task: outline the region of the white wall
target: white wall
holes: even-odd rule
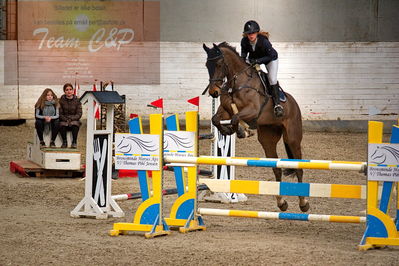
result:
[[[279,54],[279,79],[282,87],[296,98],[301,108],[304,119],[313,120],[367,120],[368,109],[373,106],[381,110],[381,119],[389,120],[398,118],[399,108],[399,43],[273,43]],[[162,42],[161,47],[161,86],[141,86],[127,87],[119,86],[120,93],[126,94],[128,100],[127,111],[138,113],[148,113],[153,111],[146,107],[147,103],[160,97],[165,99],[165,112],[183,112],[191,107],[186,103],[187,99],[197,96],[202,92],[208,83],[208,75],[205,65],[206,55],[202,48],[202,43],[184,43]],[[201,117],[210,119],[211,97],[201,96]],[[238,47],[236,42],[231,45]]]
[[[12,52],[12,47],[16,47],[15,45],[11,45],[17,43],[14,41],[7,41],[7,50],[5,46],[5,41],[0,41],[0,51],[4,51],[0,55],[0,120],[11,119],[19,119],[18,100],[18,85],[5,85],[5,74],[4,76],[5,70],[12,71],[12,68],[16,67],[16,62],[10,62],[6,65],[4,64],[5,56],[5,48],[8,52]]]
[[[295,42],[272,42],[279,53],[279,79],[282,87],[296,98],[301,108],[305,120],[367,120],[368,109],[373,106],[381,110],[381,115],[376,119],[389,120],[397,120],[399,111],[399,42],[358,43],[338,42],[311,42],[307,43]],[[127,95],[127,113],[149,114],[155,111],[145,106],[159,97],[164,98],[165,112],[172,113],[196,109],[187,103],[187,99],[200,95],[208,83],[208,75],[205,65],[206,55],[200,42],[161,42],[161,85],[124,86],[117,83],[115,87],[119,93]],[[33,118],[33,106],[40,94],[46,86],[18,86],[19,96],[16,88],[7,88],[2,84],[0,88],[0,119],[16,119],[20,118],[29,119]],[[211,97],[201,96],[201,117],[209,120],[211,111]],[[60,96],[62,91],[61,84],[55,90]],[[82,89],[91,89],[91,85],[82,84]],[[237,42],[231,45],[238,47]]]

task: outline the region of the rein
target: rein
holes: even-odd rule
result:
[[[218,88],[222,90],[222,91],[225,90],[226,85],[233,81],[233,85],[234,84],[236,79],[243,73],[245,72],[253,66],[249,65],[240,71],[234,74],[232,78],[225,81],[224,82],[224,78],[213,78],[209,79],[209,83],[210,82],[203,92],[202,95],[204,95],[208,90],[211,83],[211,82],[215,82],[219,81],[224,83],[220,86],[217,84],[215,84]],[[226,71],[228,74],[228,66],[225,62],[223,53],[221,54],[216,56],[212,58],[208,58],[207,61],[212,61],[217,60],[221,58],[223,59],[223,66],[225,70],[223,74],[226,76],[227,76]],[[227,72],[226,70],[227,68]]]

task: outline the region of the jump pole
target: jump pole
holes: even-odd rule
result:
[[[344,223],[366,223],[366,217],[356,216],[345,216],[327,215],[296,213],[267,212],[257,211],[238,210],[218,209],[203,208],[199,208],[197,212],[201,215],[220,216],[238,217],[247,218],[258,218],[270,220],[286,220],[309,221],[331,222]]]
[[[212,215],[242,217],[273,219],[313,221],[320,221],[354,223],[360,223],[367,222],[367,227],[363,237],[359,246],[359,250],[367,250],[372,248],[376,248],[388,245],[399,245],[399,199],[396,210],[397,219],[392,219],[388,213],[389,202],[393,197],[392,193],[394,183],[399,189],[399,179],[398,174],[394,174],[388,177],[386,175],[374,177],[370,173],[370,167],[376,167],[379,169],[388,167],[392,168],[391,172],[395,173],[399,173],[399,159],[396,157],[392,164],[370,164],[370,154],[376,153],[372,149],[370,145],[376,143],[382,143],[383,124],[380,122],[369,122],[369,160],[368,164],[364,162],[332,161],[320,160],[301,160],[258,158],[225,158],[209,157],[185,158],[185,161],[181,158],[167,157],[164,161],[171,162],[175,162],[199,164],[224,165],[267,167],[302,169],[345,170],[364,172],[368,165],[367,200],[367,214],[366,218],[357,216],[345,216],[302,214],[279,213],[235,210],[224,210],[201,208],[197,210],[198,215]],[[391,137],[391,143],[399,143],[399,126],[394,126]],[[385,149],[399,151],[399,145]],[[237,189],[237,191],[248,193],[251,188],[242,190]],[[379,182],[382,181],[382,189],[379,193]],[[244,183],[237,183],[241,189]],[[363,187],[359,187],[365,191]],[[386,170],[379,170],[383,172]]]
[[[307,160],[285,159],[261,158],[232,157],[223,157],[207,156],[184,158],[169,156],[165,156],[165,162],[170,163],[184,163],[200,165],[224,165],[241,166],[264,167],[280,168],[303,169],[337,170],[346,170],[364,172],[366,168],[366,162],[337,161],[319,160]]]

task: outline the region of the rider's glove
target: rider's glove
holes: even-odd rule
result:
[[[249,59],[250,66],[251,64],[252,66],[257,64],[261,64],[260,63],[257,59]]]

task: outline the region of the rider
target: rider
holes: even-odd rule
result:
[[[241,56],[245,61],[249,52],[248,60],[250,64],[265,64],[268,71],[267,76],[271,89],[269,92],[272,97],[274,104],[274,113],[277,118],[283,116],[284,112],[283,108],[280,104],[279,93],[279,85],[277,80],[278,62],[278,55],[277,51],[273,48],[268,38],[270,33],[266,32],[260,32],[260,28],[258,23],[254,20],[250,20],[245,23],[243,33],[243,37],[241,41]]]

